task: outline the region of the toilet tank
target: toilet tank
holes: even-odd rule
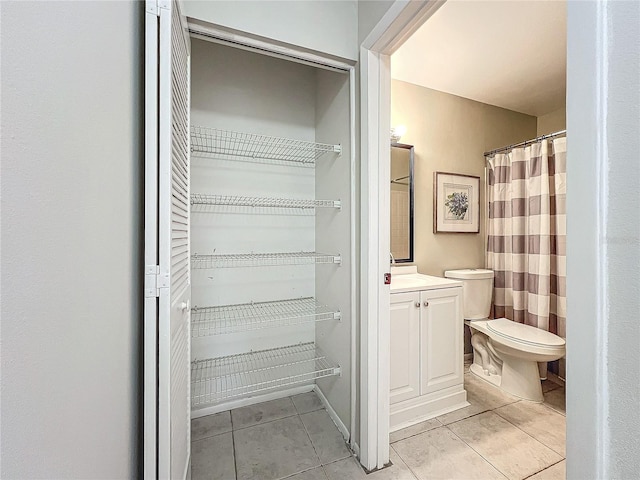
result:
[[[463,284],[463,306],[464,318],[468,320],[475,320],[488,318],[490,312],[493,289],[493,283],[494,273],[492,270],[478,269],[461,269],[459,270],[449,270],[444,272],[445,277],[461,281]]]

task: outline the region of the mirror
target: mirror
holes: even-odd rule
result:
[[[414,145],[391,143],[390,176],[391,180],[390,189],[390,237],[391,253],[397,263],[413,262],[413,230],[414,184],[413,175],[414,165]]]

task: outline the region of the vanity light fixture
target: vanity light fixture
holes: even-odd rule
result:
[[[399,125],[391,128],[391,142],[394,143],[399,143],[402,136],[406,134],[407,128],[403,125]]]

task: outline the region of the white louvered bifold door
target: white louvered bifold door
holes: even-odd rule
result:
[[[147,1],[146,6],[146,163],[145,246],[145,302],[151,306],[151,294],[155,288],[157,296],[157,407],[155,428],[157,452],[155,473],[152,457],[152,399],[149,391],[153,386],[151,339],[153,334],[151,308],[145,308],[145,478],[184,479],[187,475],[190,458],[190,299],[191,295],[189,253],[189,93],[190,89],[189,64],[189,35],[177,1]],[[154,214],[157,214],[157,260],[155,279],[151,276],[154,267],[151,263],[151,242]],[[153,153],[155,147],[158,169],[153,173]],[[156,191],[157,207],[155,212],[151,204]],[[154,45],[157,53],[154,57]]]

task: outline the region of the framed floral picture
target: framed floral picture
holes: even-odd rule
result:
[[[459,174],[440,172],[434,172],[434,233],[479,233],[479,227],[480,207],[479,203],[480,177]]]

